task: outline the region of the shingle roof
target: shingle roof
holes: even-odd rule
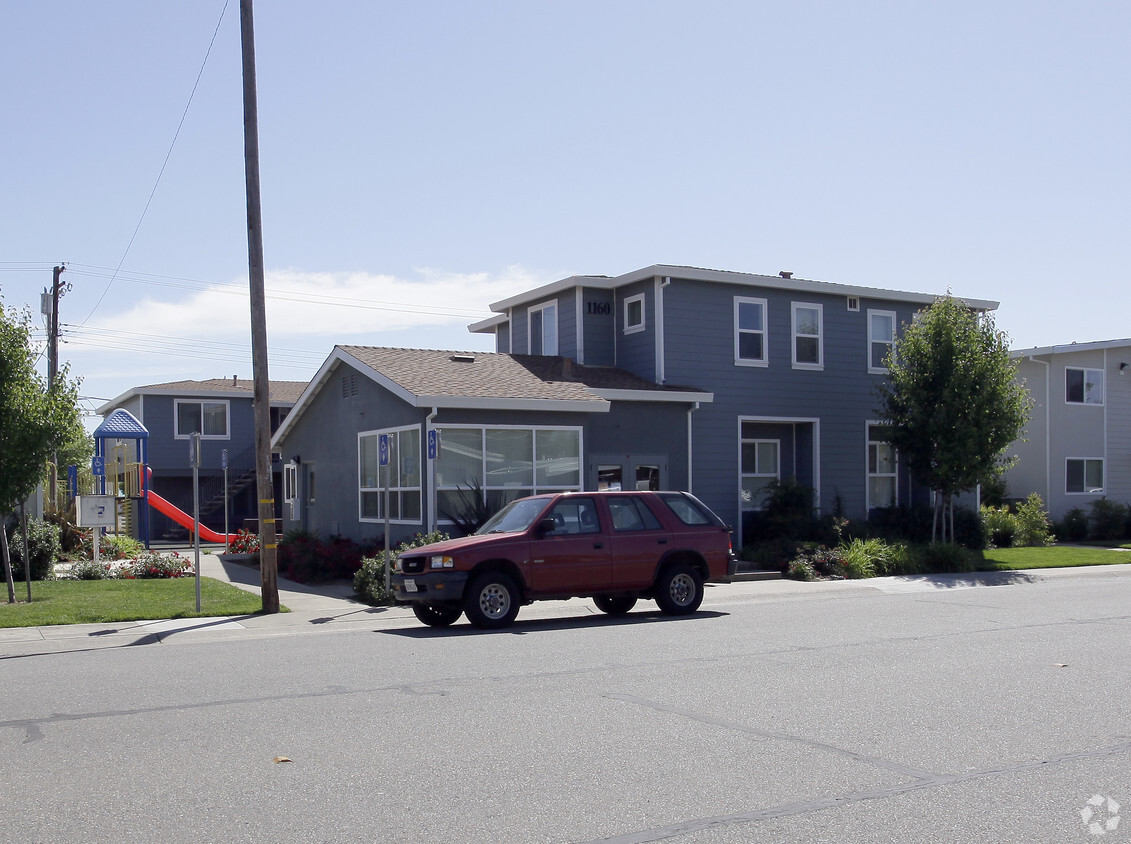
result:
[[[618,368],[583,366],[563,357],[355,346],[340,346],[340,350],[375,370],[413,395],[430,396],[584,401],[603,402],[596,390],[624,390],[654,392],[659,399],[666,393],[699,392],[694,388],[660,385]]]
[[[135,388],[135,392],[148,391],[195,393],[246,393],[250,396],[254,391],[254,382],[250,379],[215,378],[204,380],[188,380],[149,385]],[[270,385],[270,401],[282,403],[295,403],[309,382],[301,381],[279,381],[271,380]]]

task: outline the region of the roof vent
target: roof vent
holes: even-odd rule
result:
[[[784,279],[791,279],[793,274],[791,271],[780,271],[779,276]]]
[[[450,355],[450,360],[454,362],[473,363],[475,360],[475,356],[471,354],[457,354]]]

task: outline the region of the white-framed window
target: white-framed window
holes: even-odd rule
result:
[[[288,509],[288,519],[297,520],[301,516],[298,486],[298,463],[290,462],[283,466],[283,493],[284,503]]]
[[[734,301],[734,359],[736,365],[764,366],[768,365],[767,309],[767,301],[764,299],[735,296]]]
[[[644,293],[625,298],[624,303],[624,323],[623,334],[629,334],[644,331],[646,326],[645,311],[645,296]]]
[[[868,372],[873,373],[887,373],[886,359],[894,346],[896,325],[896,314],[892,311],[868,310]]]
[[[869,424],[867,428],[867,509],[892,506],[898,503],[898,464],[896,451],[884,435],[883,426]]]
[[[476,493],[481,495],[488,510],[496,512],[509,501],[534,494],[581,489],[581,428],[572,427],[478,426],[440,426],[441,451],[435,462],[438,516],[441,520],[450,521],[468,510]]]
[[[741,443],[740,486],[741,506],[744,511],[762,509],[767,488],[772,481],[780,480],[780,454],[781,444],[779,439],[752,439],[742,438]]]
[[[176,400],[174,401],[175,439],[186,439],[198,431],[203,439],[230,439],[229,429],[230,407],[228,401]]]
[[[359,501],[359,518],[361,522],[383,522],[385,518],[384,503],[386,484],[389,490],[389,518],[391,522],[417,524],[421,522],[421,436],[420,425],[361,432],[358,436]],[[388,435],[388,465],[380,466],[380,437],[383,433]]]
[[[1065,371],[1065,403],[1078,404],[1104,405],[1104,373],[1102,369],[1094,369],[1067,367]]]
[[[1104,494],[1104,463],[1103,459],[1081,458],[1067,458],[1066,463],[1066,480],[1065,489],[1067,494]]]
[[[528,308],[528,348],[531,355],[557,356],[558,352],[558,330],[556,310],[556,302],[552,302]]]
[[[823,306],[818,304],[794,302],[792,306],[793,360],[793,368],[823,369]]]

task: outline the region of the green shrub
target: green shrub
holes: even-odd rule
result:
[[[100,537],[99,544],[99,556],[108,560],[120,560],[136,557],[145,552],[145,547],[141,542],[126,535],[119,535],[110,534]]]
[[[1005,507],[983,506],[980,511],[982,522],[988,542],[994,548],[1010,548],[1014,543],[1015,537],[1019,530],[1018,519]]]
[[[771,481],[766,488],[761,510],[744,513],[743,536],[758,541],[784,538],[797,540],[810,538],[821,529],[815,516],[815,490],[791,478]]]
[[[1052,545],[1053,539],[1050,530],[1050,523],[1040,495],[1036,493],[1031,493],[1026,500],[1016,505],[1015,517],[1017,528],[1014,540],[1017,545],[1028,547],[1036,547]]]
[[[1099,540],[1121,540],[1124,536],[1124,530],[1128,508],[1124,504],[1106,499],[1100,499],[1091,502],[1090,529],[1091,538]]]
[[[915,561],[921,571],[931,573],[964,572],[974,571],[975,558],[969,549],[954,543],[930,543],[916,546],[912,551]]]
[[[877,573],[876,559],[884,554],[887,545],[880,539],[872,539],[866,540],[854,539],[841,548],[841,560],[845,572],[845,576],[851,579],[861,579],[875,577]]]
[[[59,537],[59,529],[54,525],[44,521],[28,519],[27,526],[31,579],[36,580],[48,580],[53,577],[54,567],[61,552]],[[13,579],[17,581],[25,579],[23,538],[18,519],[10,518],[5,525],[7,535]]]
[[[810,560],[805,556],[800,556],[788,562],[786,568],[785,577],[795,580],[804,581],[812,581],[817,579],[817,574]]]
[[[1087,538],[1089,529],[1088,518],[1084,511],[1079,508],[1073,508],[1066,513],[1057,527],[1057,534],[1062,541],[1079,542]]]
[[[799,542],[785,538],[770,539],[744,545],[741,550],[740,558],[761,569],[768,570],[779,570],[785,573],[790,560],[796,557],[802,550]]]
[[[931,542],[934,511],[930,505],[918,505],[911,507],[873,508],[869,513],[868,522],[870,535],[882,538],[890,543],[901,542],[921,544]],[[980,514],[966,507],[956,507],[954,515],[955,538],[958,543],[968,548],[980,549],[985,547],[986,538]]]
[[[359,599],[368,604],[376,606],[392,605],[394,599],[393,594],[385,589],[385,553],[383,549],[374,553],[363,556],[360,561],[360,566],[353,576],[353,588]],[[448,540],[449,536],[442,532],[435,531],[427,534],[417,534],[411,539],[403,542],[390,552],[390,565],[394,562],[398,553],[425,545]]]
[[[191,561],[187,558],[175,553],[165,554],[144,550],[132,559],[120,561],[101,561],[96,564],[90,560],[80,560],[73,562],[69,571],[59,577],[63,580],[95,580],[110,579],[121,580],[177,578],[191,576],[195,573]]]
[[[302,583],[313,583],[352,578],[362,565],[362,559],[367,550],[352,540],[339,536],[335,536],[323,541],[316,532],[297,529],[286,533],[277,545],[277,568],[280,576]]]

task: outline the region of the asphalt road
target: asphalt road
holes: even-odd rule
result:
[[[1038,842],[1131,841],[1131,575],[1089,570],[1050,581],[1017,576],[1008,586],[948,589],[927,581],[897,587],[766,594],[712,590],[697,616],[665,619],[646,604],[622,621],[589,615],[555,619],[524,612],[509,631],[484,634],[461,623],[447,632],[379,621],[336,632],[265,637],[197,636],[181,643],[20,655],[1,660],[0,765],[3,775],[0,841],[94,841],[795,842]]]

